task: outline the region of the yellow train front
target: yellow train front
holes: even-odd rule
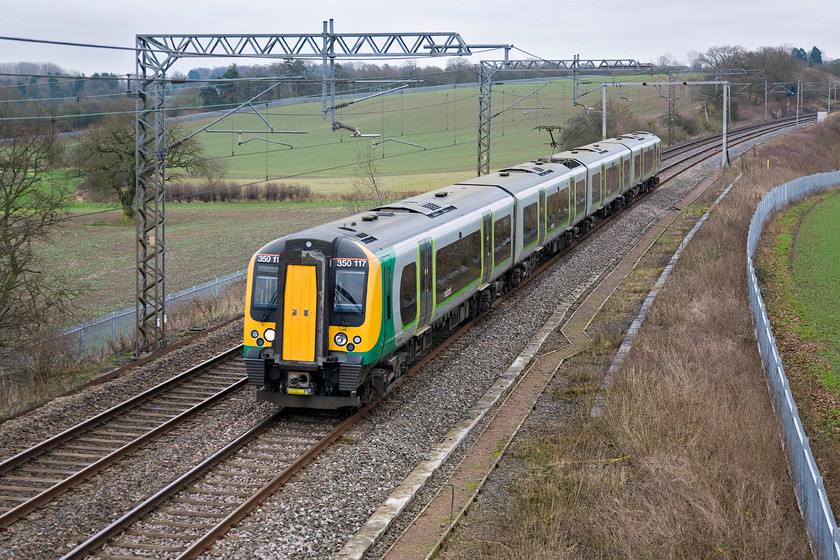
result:
[[[382,283],[379,261],[360,243],[348,237],[332,237],[326,228],[313,228],[296,235],[276,240],[266,245],[253,256],[248,271],[246,299],[244,360],[251,384],[262,386],[257,398],[283,406],[328,409],[358,406],[372,397],[377,388],[361,374],[367,371],[366,365],[380,360],[383,344],[381,328],[382,316]]]

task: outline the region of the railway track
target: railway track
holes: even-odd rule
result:
[[[247,386],[247,378],[241,360],[241,346],[233,348],[75,426],[16,455],[0,462],[0,528],[7,526],[170,430],[237,390]]]
[[[262,447],[267,453],[244,451],[245,455],[238,455],[232,444],[226,448],[233,460],[243,468],[251,462],[260,459],[249,455],[262,455],[271,456],[288,447],[292,452],[284,456],[287,463],[260,464],[253,462],[253,476],[246,471],[227,470],[237,474],[238,478],[228,479],[222,474],[225,470],[215,471],[213,465],[228,465],[228,458],[216,459],[223,451],[202,463],[207,472],[198,474],[199,467],[190,472],[194,475],[174,483],[157,494],[165,494],[164,499],[176,500],[165,506],[156,505],[147,506],[143,513],[146,517],[140,521],[128,514],[119,520],[120,525],[118,529],[111,527],[90,540],[68,554],[65,558],[80,558],[90,554],[94,557],[107,558],[129,558],[138,554],[149,555],[149,550],[156,551],[152,556],[159,555],[183,558],[194,557],[220,535],[274,490],[268,490],[276,483],[274,475],[268,482],[256,474],[267,472],[281,473],[278,487],[339,436],[331,432],[317,442],[303,442],[296,447],[280,438]],[[150,393],[172,382],[168,382],[132,399],[140,414],[134,421],[111,424],[123,411],[118,411],[125,403],[51,439],[0,464],[0,497],[6,494],[5,486],[17,486],[9,495],[19,498],[25,497],[24,485],[7,483],[8,477],[24,474],[23,478],[48,480],[63,488],[55,490],[47,487],[48,483],[41,483],[37,494],[30,490],[28,499],[1,510],[0,526],[5,526],[74,485],[118,460],[154,437],[140,434],[138,443],[115,438],[106,442],[89,441],[90,438],[108,440],[85,434],[85,430],[101,424],[117,427],[128,433],[128,426],[142,426],[148,435],[159,429],[168,430],[178,424],[171,424],[166,429],[162,427],[177,418],[172,412],[172,401],[152,401],[157,398]],[[245,384],[244,369],[236,359],[240,350],[238,346],[224,355],[233,354],[234,365],[228,365],[238,373],[231,375],[239,378],[227,388],[222,388],[223,383],[205,383],[204,389],[217,384],[218,391],[212,395],[194,385],[174,391],[170,396],[177,400],[182,397],[199,396],[201,402],[221,398],[223,394]],[[34,461],[38,457],[47,458],[51,456],[58,458],[68,456],[68,463],[79,462],[78,468],[67,468],[66,478],[49,478],[48,472],[29,469],[25,470],[28,464],[40,469]],[[261,443],[250,443],[258,440],[260,430],[267,433],[274,428],[264,423],[261,427],[237,439],[242,449],[251,449],[252,444],[259,450]],[[210,507],[208,496],[220,497],[226,509],[232,503],[239,504],[230,509],[211,514],[204,510]],[[185,505],[198,505],[199,511],[191,518]],[[45,463],[46,471],[59,471],[57,464]],[[188,533],[193,540],[175,540],[175,536],[183,536]],[[761,132],[744,132],[745,137],[750,134],[756,135],[768,133],[766,129]],[[74,455],[85,455],[89,453],[95,456],[88,458],[76,457],[70,460]],[[191,415],[199,411],[198,404],[193,403]],[[281,422],[281,418],[273,416],[269,423]],[[151,402],[151,409],[144,408],[140,403]],[[717,139],[707,139],[706,142],[717,143]],[[175,512],[187,516],[178,518]],[[413,370],[419,369],[423,364],[418,364]],[[100,548],[104,543],[109,543],[106,548]],[[166,404],[158,407],[154,402]],[[156,416],[155,426],[150,425]],[[600,221],[606,224],[610,218]],[[216,362],[220,357],[206,363]],[[117,455],[124,447],[128,449]],[[668,165],[677,165],[676,160]],[[737,141],[747,141],[738,137]],[[82,547],[88,547],[81,553]],[[671,156],[671,151],[665,153]]]
[[[718,134],[692,141],[662,151],[663,160],[672,160],[668,166],[674,166],[683,162],[688,162],[701,155],[703,151],[720,144],[722,135]],[[764,135],[796,125],[796,118],[790,118],[769,123],[765,123],[738,128],[729,132],[728,147],[730,148]],[[719,155],[718,151],[703,156],[693,165]],[[811,124],[816,120],[816,116],[800,118],[801,124]]]
[[[256,426],[68,553],[62,559],[98,558],[114,560],[168,556],[178,558],[194,558],[294,475],[368,413],[370,408],[366,406],[347,418],[289,414],[282,409]]]
[[[167,556],[181,560],[195,558],[199,555],[304,467],[369,413],[377,402],[360,409],[348,417],[339,419],[308,415],[292,416],[284,408],[254,427],[152,496],[116,521],[71,550],[60,560],[76,560],[84,558],[119,560]],[[380,400],[415,374],[479,321],[479,316],[465,324],[452,336],[438,343],[410,369]]]

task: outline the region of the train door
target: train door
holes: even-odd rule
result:
[[[546,235],[546,218],[545,214],[546,208],[546,193],[544,189],[539,191],[538,220],[538,227],[539,237],[537,247],[543,247]]]
[[[420,303],[420,314],[418,319],[417,332],[424,330],[430,323],[433,311],[433,289],[434,283],[432,261],[432,242],[431,238],[427,238],[420,241],[419,246],[419,273],[420,289],[419,293]]]
[[[316,267],[308,265],[289,265],[287,269],[284,300],[283,333],[283,344],[282,359],[289,361],[302,361],[311,362],[315,360],[317,283],[316,282]]]
[[[380,259],[383,264],[383,292],[384,300],[383,304],[384,312],[384,340],[389,341],[393,340],[395,335],[394,322],[394,290],[395,283],[394,276],[394,259],[392,254]]]
[[[492,225],[492,212],[485,212],[482,216],[482,222],[483,242],[482,273],[481,286],[482,288],[488,284],[490,280],[493,268],[493,248]]]
[[[326,262],[324,255],[317,251],[289,251],[289,258],[279,263],[278,272],[278,286],[281,291],[278,295],[277,332],[273,346],[281,362],[314,364],[323,353],[324,323],[323,299],[319,294],[323,293]]]

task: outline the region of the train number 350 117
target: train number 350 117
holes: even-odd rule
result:
[[[333,259],[334,266],[346,268],[347,267],[359,267],[363,268],[367,266],[367,260],[361,259]]]

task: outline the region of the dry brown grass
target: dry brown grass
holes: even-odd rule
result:
[[[63,393],[87,382],[97,376],[101,370],[101,360],[77,360],[71,357],[74,353],[68,346],[68,341],[55,337],[46,336],[41,343],[21,350],[23,353],[31,357],[30,366],[19,369],[14,368],[0,376],[0,420],[13,414]]]
[[[234,284],[224,291],[219,297],[195,300],[175,307],[170,311],[168,325],[172,332],[179,333],[185,333],[205,328],[213,324],[242,315],[245,298],[245,282],[242,280]]]
[[[114,368],[117,361],[124,360],[132,351],[133,341],[125,339],[113,341],[107,351],[100,355],[81,360],[73,359],[74,351],[67,346],[69,342],[53,336],[46,336],[43,343],[23,350],[32,357],[32,365],[8,375],[0,375],[0,420],[78,387],[95,379],[103,373]],[[242,314],[245,289],[243,281],[234,284],[217,298],[198,300],[173,307],[168,313],[169,336],[173,341]]]
[[[651,310],[629,356],[610,389],[604,416],[594,421],[587,415],[592,402],[591,376],[580,375],[587,368],[600,379],[618,346],[615,335],[602,337],[589,354],[571,361],[560,370],[570,372],[567,386],[551,394],[553,399],[578,400],[580,415],[571,422],[558,418],[538,431],[551,434],[515,443],[496,499],[479,505],[452,538],[444,558],[612,559],[617,558],[811,558],[755,342],[746,291],[745,240],[750,219],[761,196],[772,187],[799,176],[839,167],[840,123],[836,122],[792,134],[750,154],[742,163],[746,174],[691,241]],[[595,322],[609,333],[643,296],[632,274]],[[640,265],[643,270],[661,269],[661,258],[650,254]],[[680,235],[660,239],[673,251]],[[640,271],[637,278],[653,278]]]

